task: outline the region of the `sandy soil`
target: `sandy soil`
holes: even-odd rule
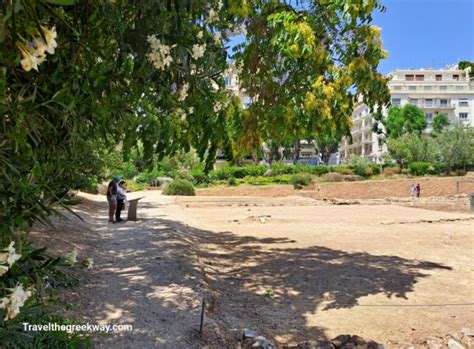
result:
[[[252,328],[282,345],[304,340],[332,338],[342,333],[355,334],[397,347],[458,331],[464,327],[474,327],[474,216],[466,211],[467,196],[444,198],[457,212],[443,212],[419,208],[441,201],[427,198],[416,202],[415,206],[404,198],[385,200],[316,200],[306,193],[292,192],[294,196],[264,197],[258,189],[255,196],[239,197],[166,197],[156,190],[130,194],[130,198],[144,196],[139,208],[140,221],[114,225],[106,224],[106,203],[103,196],[81,194],[85,202],[76,208],[86,222],[74,220],[60,225],[49,245],[60,250],[77,246],[83,257],[94,257],[95,269],[80,271],[81,285],[67,300],[76,304],[74,311],[82,314],[84,321],[134,325],[134,332],[109,335],[96,335],[94,341],[97,348],[197,348],[207,344],[212,348],[234,348],[235,339],[243,328]],[[197,334],[202,297],[208,301],[204,338]],[[45,237],[45,230],[33,234],[38,239]],[[426,182],[421,187],[431,190]]]
[[[211,284],[218,295],[218,318],[229,327],[252,327],[281,344],[316,338],[332,338],[341,333],[355,334],[398,347],[404,343],[420,343],[429,337],[442,336],[474,323],[474,285],[473,251],[474,216],[466,213],[445,213],[392,205],[320,205],[317,201],[306,198],[241,198],[229,197],[209,198],[179,198],[187,215],[191,215],[199,228],[211,232],[202,249],[209,266],[206,271],[215,279]],[[264,297],[265,292],[272,292],[272,297]]]

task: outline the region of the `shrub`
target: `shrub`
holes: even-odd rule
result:
[[[383,169],[383,174],[388,177],[392,176],[396,174],[400,174],[401,173],[401,169],[398,167],[388,167]]]
[[[279,176],[268,177],[262,176],[254,177],[250,177],[242,179],[241,181],[252,185],[263,185],[276,183],[281,184],[286,184],[290,183],[290,180],[292,175],[281,175]]]
[[[463,169],[457,169],[455,172],[456,176],[465,176],[467,172],[467,171]]]
[[[182,179],[176,179],[169,183],[169,184],[162,194],[167,195],[176,195],[189,196],[193,196],[195,195],[195,191],[192,183],[186,180]]]
[[[298,170],[298,166],[288,165],[284,163],[280,162],[274,162],[271,167],[272,175],[277,176],[275,175],[294,174]]]
[[[312,167],[311,173],[320,176],[327,173],[333,172],[333,167],[329,166],[321,165],[317,166]]]
[[[344,175],[351,175],[353,174],[353,170],[348,167],[343,165],[338,165],[340,166],[335,166],[334,171],[335,172]]]
[[[305,186],[309,185],[312,181],[311,175],[304,173],[299,173],[301,174],[296,174],[291,177],[290,182],[294,187],[296,189],[300,189],[304,186]]]
[[[343,180],[346,181],[363,181],[364,179],[365,178],[357,175],[343,175]]]
[[[236,178],[234,177],[229,177],[228,180],[228,185],[231,186],[236,186],[237,184]]]
[[[381,171],[380,165],[375,163],[371,163],[370,166],[370,167],[372,171],[372,175],[377,175],[381,174],[381,173],[380,169]]]
[[[155,169],[152,170],[147,172],[143,172],[139,174],[136,178],[136,182],[140,184],[153,186],[151,185],[156,185],[156,179],[161,176],[163,176],[162,172],[155,168]]]
[[[127,182],[126,183],[126,187],[127,191],[131,191],[132,192],[136,191],[140,191],[144,189],[145,186],[142,184],[138,183],[135,181],[129,181]]]
[[[334,172],[329,172],[331,173],[324,174],[322,177],[323,181],[332,182],[339,182],[343,181],[344,177],[344,176],[338,173]]]
[[[435,164],[428,162],[414,162],[409,165],[409,171],[412,175],[416,176],[420,176],[430,174],[438,174],[439,168]]]
[[[210,182],[210,178],[209,177],[204,171],[204,167],[202,166],[195,166],[191,171],[189,175],[190,175],[192,182],[196,185],[208,183]]]
[[[357,156],[353,156],[351,157],[350,166],[352,167],[354,174],[365,177],[367,177],[373,174],[374,173],[371,167],[372,164],[367,159]]]
[[[130,179],[137,175],[138,173],[138,171],[133,163],[129,162],[125,162],[116,170],[117,174],[121,176],[122,178],[126,179]]]
[[[263,176],[268,169],[269,168],[262,165],[249,165],[247,166],[238,167],[236,166],[224,166],[217,170],[211,171],[210,176],[212,179],[219,180],[228,180],[229,177],[242,178],[249,176]]]

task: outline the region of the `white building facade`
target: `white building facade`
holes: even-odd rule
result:
[[[412,104],[422,108],[428,124],[426,132],[431,132],[433,118],[439,114],[446,114],[453,126],[457,124],[474,127],[474,82],[469,76],[469,69],[461,70],[455,67],[444,69],[395,70],[391,75],[391,79],[388,84],[391,95],[391,105],[402,107],[407,104]],[[385,145],[381,145],[376,133],[372,132],[373,119],[369,109],[365,104],[358,104],[352,114],[353,126],[351,132],[353,140],[352,145],[348,139],[343,139],[340,149],[341,162],[347,162],[352,154],[359,155],[377,163],[381,162],[382,154],[387,151]]]

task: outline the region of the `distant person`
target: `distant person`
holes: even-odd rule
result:
[[[413,184],[410,189],[410,195],[411,197],[415,197],[417,194],[417,188],[415,184]]]
[[[421,194],[421,187],[419,183],[416,185],[416,194],[417,198],[419,198]]]
[[[111,223],[115,223],[114,219],[114,215],[116,211],[117,207],[117,191],[118,185],[116,184],[120,181],[121,177],[119,176],[115,176],[111,182],[109,182],[107,192],[107,200],[109,204],[109,218],[108,222]]]
[[[120,222],[124,221],[120,218],[121,212],[124,208],[125,210],[126,194],[125,182],[126,181],[122,180],[118,183],[117,192],[117,206],[115,215],[116,221],[116,222]]]

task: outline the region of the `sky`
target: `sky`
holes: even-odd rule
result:
[[[386,13],[375,12],[373,23],[382,28],[382,38],[384,47],[389,53],[389,57],[380,63],[379,71],[386,74],[396,69],[423,68],[441,68],[448,64],[454,64],[462,60],[474,61],[474,0],[380,0],[386,8]]]
[[[447,65],[455,64],[462,60],[474,61],[474,0],[379,0],[386,8],[386,12],[382,13],[378,11],[374,12],[373,24],[382,28],[382,38],[384,47],[389,53],[389,57],[380,63],[379,71],[385,75],[396,69],[441,68]],[[243,41],[244,37],[240,36],[231,40],[231,46]]]

